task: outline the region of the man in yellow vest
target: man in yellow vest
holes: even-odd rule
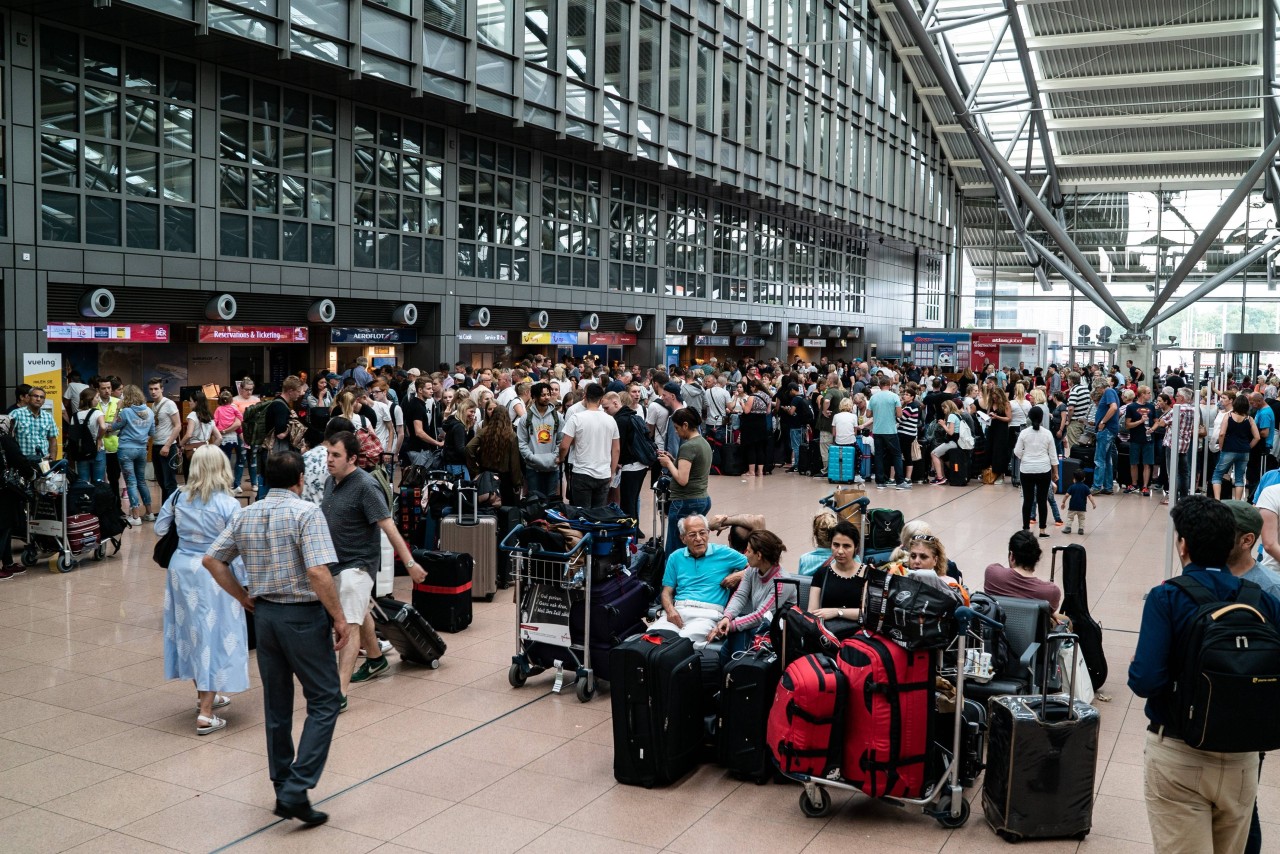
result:
[[[113,378],[108,376],[94,377],[93,382],[99,393],[98,410],[102,412],[106,434],[103,440],[103,446],[106,457],[107,482],[111,487],[115,495],[120,496],[120,482],[121,472],[117,456],[119,437],[110,429],[117,416],[120,402],[119,398],[113,395]]]

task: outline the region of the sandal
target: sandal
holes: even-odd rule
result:
[[[222,694],[215,694],[214,700],[212,706],[213,709],[223,708],[231,704],[231,698]],[[197,701],[197,711],[199,708],[199,701]]]
[[[196,731],[199,736],[207,735],[225,728],[227,724],[226,720],[214,715],[207,717],[203,715],[197,715]]]

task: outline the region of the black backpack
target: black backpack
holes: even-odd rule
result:
[[[1275,727],[1275,710],[1280,704],[1280,631],[1259,610],[1264,593],[1258,585],[1242,579],[1234,601],[1220,601],[1214,592],[1194,577],[1185,575],[1165,581],[1190,596],[1198,608],[1186,631],[1176,640],[1171,670],[1173,677],[1171,734],[1181,738],[1194,749],[1223,752],[1249,752],[1270,751],[1280,748],[1280,730]]]
[[[984,651],[991,655],[993,672],[997,674],[1008,673],[1005,669],[1014,656],[1011,646],[1002,627],[998,629],[976,619],[971,630],[982,639]],[[1003,625],[1006,619],[1002,606],[992,597],[982,592],[975,592],[970,595],[970,608],[976,612]]]
[[[901,511],[883,508],[876,508],[868,512],[868,531],[866,547],[866,551],[878,551],[891,550],[899,546],[901,541],[901,533],[906,521]]]
[[[92,460],[97,456],[97,443],[88,425],[88,417],[84,421],[78,420],[79,412],[71,414],[71,419],[65,430],[65,454],[70,461],[81,462]],[[86,410],[86,417],[91,415],[97,410]]]
[[[654,442],[648,435],[646,422],[637,414],[632,413],[629,417],[632,430],[631,431],[630,451],[635,458],[635,462],[651,467],[657,463],[658,459],[656,446]]]

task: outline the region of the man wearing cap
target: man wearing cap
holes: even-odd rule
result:
[[[1222,502],[1233,514],[1235,525],[1235,543],[1228,560],[1228,569],[1234,575],[1259,585],[1268,594],[1280,600],[1280,574],[1256,562],[1255,558],[1263,526],[1262,516],[1258,509],[1245,501],[1229,500]],[[1261,854],[1261,829],[1255,800],[1248,840],[1243,854]]]

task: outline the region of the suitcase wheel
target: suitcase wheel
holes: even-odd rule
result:
[[[528,677],[526,670],[519,662],[512,664],[509,670],[508,675],[509,684],[515,688],[523,687]]]
[[[592,678],[586,675],[580,675],[576,683],[576,696],[580,702],[585,703],[591,700],[595,693],[595,688]]]
[[[34,567],[38,561],[38,551],[33,547],[29,547],[23,550],[21,558],[24,565],[28,567]]]
[[[940,805],[940,813],[934,816],[943,828],[953,829],[958,828],[966,824],[970,816],[970,806],[967,800],[961,798],[960,805],[960,811],[958,816],[952,816],[950,813],[950,806],[949,804],[944,807]]]
[[[812,818],[820,818],[826,816],[830,810],[832,802],[829,794],[824,788],[813,786],[814,797],[811,797],[808,787],[801,791],[799,799],[800,808],[805,816]]]

